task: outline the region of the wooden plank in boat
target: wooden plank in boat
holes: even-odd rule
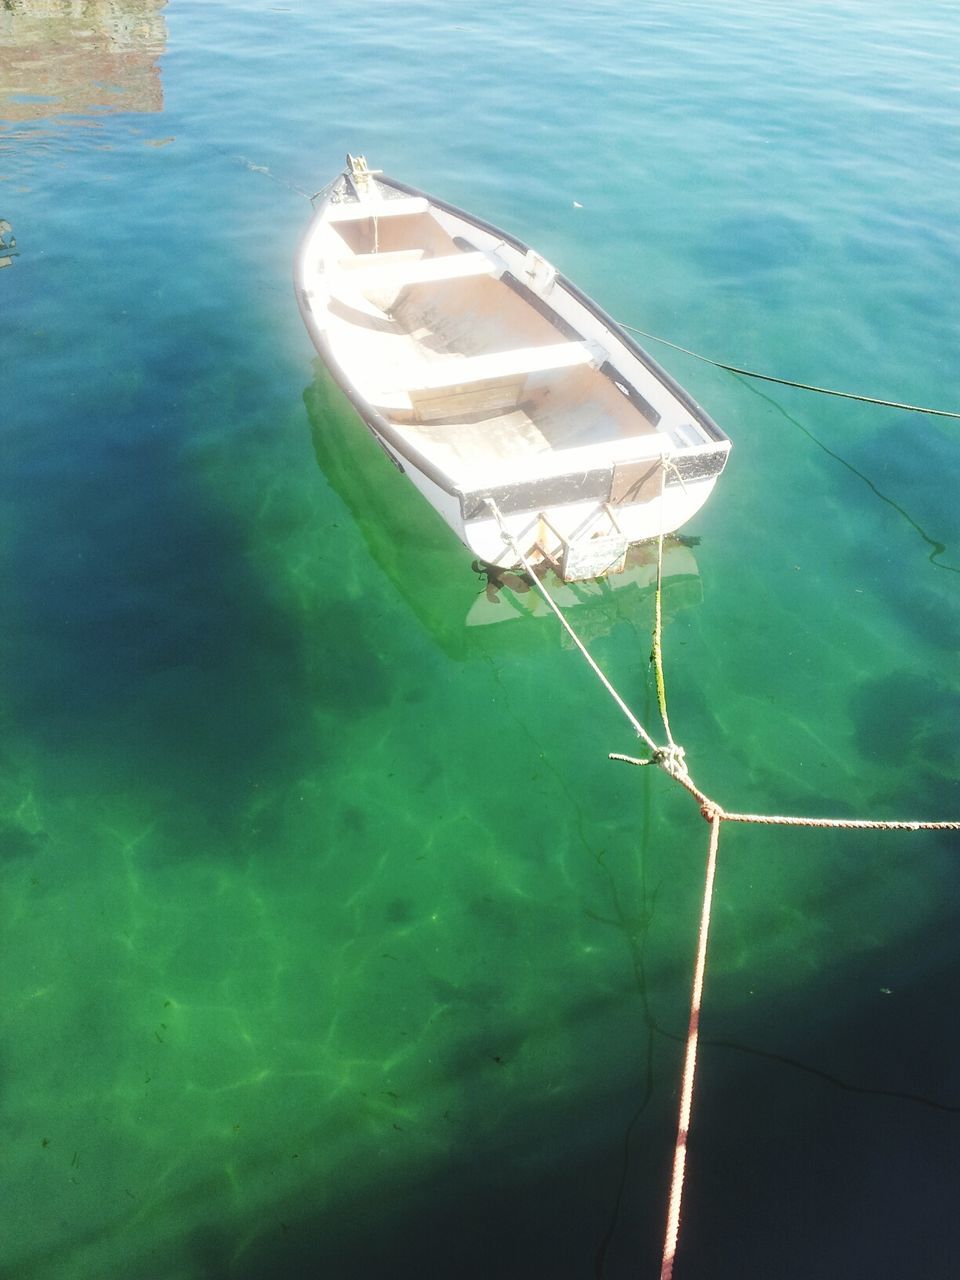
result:
[[[583,342],[567,342],[533,347],[518,348],[502,352],[469,356],[453,356],[413,366],[402,386],[396,385],[391,390],[412,392],[466,386],[473,383],[550,371],[591,363],[596,358],[591,345]]]
[[[362,271],[369,266],[384,266],[402,263],[419,262],[426,256],[423,248],[406,249],[371,253],[355,253],[340,259],[336,265],[339,270],[350,272],[356,269]]]
[[[496,414],[516,406],[521,399],[523,384],[521,378],[512,378],[464,388],[443,388],[430,391],[410,392],[411,407],[418,421],[425,423],[438,422],[464,415]]]
[[[365,255],[363,265],[350,264],[349,275],[360,289],[371,292],[380,289],[405,287],[409,285],[494,274],[498,269],[492,259],[481,251],[424,258],[414,261],[395,261],[376,264],[377,254]]]

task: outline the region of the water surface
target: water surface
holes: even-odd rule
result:
[[[436,1],[38,5],[12,0],[0,18],[0,212],[17,244],[0,276],[5,340],[0,549],[0,865],[4,899],[2,1110],[7,1137],[4,1263],[21,1280],[290,1276],[633,1276],[657,1269],[707,836],[695,807],[665,777],[608,762],[637,743],[556,627],[508,590],[490,600],[466,553],[390,467],[317,367],[289,283],[308,200],[352,152],[521,235],[623,320],[729,362],[867,394],[956,410],[959,154],[954,73],[960,54],[955,5],[775,3],[440,5]],[[957,840],[941,835],[742,830],[723,835],[679,1276],[953,1276],[958,1192]],[[958,816],[958,433],[954,422],[753,383],[659,348],[654,352],[728,430],[736,448],[666,592],[666,662],[672,726],[702,787],[733,809],[887,817]],[[570,613],[622,693],[652,723],[650,590],[640,582]]]

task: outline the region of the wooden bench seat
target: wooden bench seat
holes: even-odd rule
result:
[[[588,364],[595,358],[591,345],[585,342],[565,342],[513,349],[502,352],[469,356],[451,355],[432,361],[422,361],[411,367],[401,387],[395,383],[390,391],[404,391],[409,393],[462,386],[481,382],[511,378]]]
[[[333,224],[375,218],[393,217],[424,213],[429,207],[429,202],[423,197],[404,197],[391,200],[354,202],[346,202],[330,205],[324,215],[326,221]]]
[[[352,287],[368,292],[389,289],[399,289],[409,285],[495,274],[499,269],[492,259],[482,252],[474,251],[427,257],[411,258],[396,255],[367,254],[344,260],[339,264],[343,275],[350,280]]]

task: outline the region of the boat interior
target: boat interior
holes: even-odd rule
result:
[[[328,334],[334,355],[361,394],[450,475],[495,469],[499,460],[535,460],[552,453],[622,441],[632,451],[655,456],[666,442],[656,427],[661,415],[635,388],[626,386],[608,362],[606,352],[580,335],[509,271],[495,253],[481,252],[466,239],[451,237],[432,215],[426,200],[391,201],[390,216],[356,216],[362,205],[333,205],[316,243],[327,299]]]

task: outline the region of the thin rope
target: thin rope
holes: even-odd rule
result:
[[[749,378],[792,387],[830,396],[918,413],[960,420],[960,412],[927,407],[828,388],[771,375],[715,360],[654,334],[623,322],[618,322],[620,327],[662,344],[720,369]]]
[[[677,1133],[661,1270],[661,1280],[671,1280],[678,1240],[685,1171],[687,1144],[690,1126],[698,1051],[700,1014],[705,976],[708,938],[711,919],[720,825],[719,817],[712,818],[699,929],[697,955],[693,981]]]
[[[596,675],[625,716],[637,734],[655,754],[661,750],[599,667],[546,588],[534,571],[530,563],[507,528],[497,505],[492,498],[486,498],[485,502],[497,521],[504,541],[519,559],[528,575]]]

